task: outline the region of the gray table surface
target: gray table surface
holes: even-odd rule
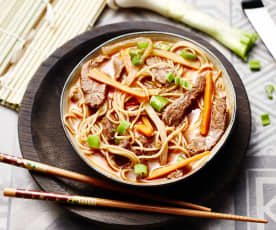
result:
[[[251,140],[246,159],[242,169],[229,190],[219,195],[223,198],[216,210],[218,211],[269,219],[268,225],[237,222],[222,220],[205,220],[197,219],[188,224],[184,223],[180,225],[182,229],[239,230],[276,230],[276,224],[276,101],[276,94],[274,100],[267,100],[264,90],[264,85],[268,83],[276,84],[276,63],[268,53],[261,40],[258,40],[257,44],[251,53],[250,58],[261,60],[262,71],[254,72],[249,71],[248,64],[244,63],[238,58],[212,39],[198,32],[198,34],[208,40],[222,52],[233,64],[240,75],[248,93],[251,106],[253,122]],[[40,229],[55,230],[65,229],[69,230],[82,229],[102,229],[104,228],[87,222],[69,214],[56,205],[48,202],[5,198],[0,194],[0,230],[36,230]],[[242,12],[240,5],[240,0],[187,0],[192,4],[209,14],[214,16],[241,29],[254,30]],[[17,129],[18,116],[16,112],[0,107],[0,152],[21,156],[18,140]],[[100,17],[96,26],[122,21],[137,20],[142,19],[165,22],[182,26],[174,22],[148,11],[140,10],[120,10],[115,12],[107,8]],[[30,189],[38,189],[27,170],[0,164],[0,191],[7,186]],[[263,1],[276,22],[276,1],[272,0]],[[270,113],[271,125],[266,127],[261,124],[260,115],[266,112]],[[163,226],[157,229],[177,228],[173,226]]]

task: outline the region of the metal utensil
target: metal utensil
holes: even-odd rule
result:
[[[242,8],[257,32],[260,36],[266,46],[276,61],[276,44],[275,40],[276,34],[276,26],[271,17],[267,9],[261,0],[242,0]]]

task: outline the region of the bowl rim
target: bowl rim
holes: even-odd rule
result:
[[[206,166],[217,154],[222,148],[227,141],[233,129],[236,118],[237,108],[237,99],[235,89],[232,82],[228,72],[222,63],[216,55],[209,49],[203,44],[202,45],[200,41],[196,41],[186,36],[170,32],[158,31],[151,30],[147,31],[143,31],[127,33],[114,37],[102,43],[93,49],[81,59],[78,63],[73,69],[68,76],[63,86],[60,98],[60,117],[63,129],[65,133],[67,139],[70,143],[74,150],[81,159],[91,168],[99,174],[113,181],[118,182],[122,184],[140,187],[155,187],[169,185],[176,183],[189,178],[193,175],[198,172]],[[155,36],[153,35],[172,37],[188,41],[197,46],[205,52],[215,60],[222,70],[225,76],[230,84],[231,91],[233,98],[233,103],[231,115],[228,125],[225,131],[213,148],[212,147],[211,153],[207,159],[201,165],[190,172],[181,177],[171,179],[167,180],[163,180],[158,182],[131,182],[122,180],[108,172],[97,167],[91,163],[74,142],[72,136],[65,126],[63,118],[65,113],[64,112],[64,106],[67,99],[65,95],[71,84],[74,80],[81,66],[95,54],[104,46],[108,44],[129,38],[133,37],[142,36],[151,36]],[[209,43],[209,45],[217,50],[214,46]]]

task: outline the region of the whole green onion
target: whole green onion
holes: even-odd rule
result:
[[[148,169],[146,165],[144,164],[135,164],[134,166],[134,170],[135,174],[140,176],[141,177],[146,177],[148,173]]]
[[[267,113],[263,114],[261,116],[262,125],[265,126],[269,125],[270,123],[270,121],[269,114]]]
[[[125,131],[129,128],[130,124],[130,122],[124,120],[123,122],[122,120],[116,130],[118,133],[122,135],[122,133],[123,135]]]
[[[186,88],[184,89],[188,90],[192,89],[193,86],[192,83],[189,82],[183,79],[182,79],[180,83],[182,88]]]
[[[186,59],[191,60],[196,60],[197,59],[197,55],[189,52],[183,51],[182,50],[181,56]]]
[[[87,142],[88,146],[94,148],[99,148],[100,144],[100,136],[96,135],[88,135]]]
[[[156,111],[161,112],[163,109],[169,102],[167,99],[161,96],[152,96],[150,100],[150,104]]]
[[[249,65],[251,70],[260,70],[261,66],[260,67],[260,62],[257,60],[250,60]]]
[[[146,49],[148,47],[149,43],[148,41],[141,41],[137,43],[138,48],[141,49]]]
[[[274,86],[270,84],[265,86],[265,91],[267,95],[268,98],[272,100],[273,99],[273,95],[272,94],[274,90]]]
[[[183,0],[120,0],[116,0],[116,5],[114,0],[108,2],[109,6],[114,8],[123,7],[138,7],[148,9],[156,12],[167,17],[172,18],[185,24],[191,27],[206,33],[211,36],[218,41],[241,57],[245,61],[247,61],[248,57],[247,55],[249,51],[254,45],[259,36],[256,33],[245,31],[232,27],[228,24],[224,23],[223,20],[217,19],[214,17],[208,15],[188,4]]]
[[[166,76],[166,80],[170,83],[175,79],[175,77],[173,73],[171,72]]]

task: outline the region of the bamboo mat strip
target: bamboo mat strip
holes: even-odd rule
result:
[[[39,18],[34,18],[33,15],[38,9],[39,4],[42,4],[36,0],[31,0],[29,5],[25,4],[23,4],[20,8],[19,12],[13,17],[8,26],[8,27],[4,29],[9,32],[15,36],[12,39],[10,36],[6,36],[1,42],[2,46],[1,48],[0,61],[0,74],[2,74],[5,69],[6,69],[8,64],[8,60],[11,56],[14,50],[13,48],[15,47],[16,43],[21,42],[16,38],[21,38],[21,40],[24,40],[25,36],[28,32],[29,31],[25,31],[26,26],[29,24],[31,19],[37,20]]]
[[[50,26],[46,18],[46,5],[44,0],[11,0],[4,8],[5,12],[10,12],[5,14],[11,20],[6,20],[7,17],[0,15],[0,38],[5,39],[6,47],[1,47],[6,53],[0,53],[0,104],[18,111],[22,99],[25,91],[30,80],[42,62],[55,50],[67,41],[86,30],[91,28],[102,11],[105,6],[105,0],[56,0],[50,1],[54,15],[54,27]],[[21,58],[16,63],[9,66],[15,51],[22,47],[22,42],[25,42],[32,30],[36,31],[33,39],[27,42],[23,50]],[[15,17],[9,16],[12,11]],[[8,71],[3,74],[8,65]]]
[[[76,27],[80,27],[81,23],[75,20],[71,20],[70,18],[70,21],[62,20],[62,25],[58,28],[60,28],[60,30],[56,32],[59,34],[54,35],[52,41],[54,41],[54,43],[52,45],[51,43],[44,49],[46,49],[48,53],[52,53],[54,51],[55,47],[59,47],[63,42],[64,38],[66,40],[68,40],[74,36],[75,34],[76,29],[83,31],[86,28],[81,29]],[[31,68],[26,69],[25,73],[28,74],[35,69],[36,69],[37,62],[34,62],[32,66],[28,66]],[[71,7],[71,9],[75,9],[73,11],[77,13],[82,13],[80,12],[83,7],[87,7],[85,1],[84,4],[78,8],[76,7]],[[17,94],[20,95],[20,91],[21,93],[23,88],[24,89],[26,85],[26,84],[25,80],[24,82],[19,82],[20,87]],[[37,57],[39,58],[38,60],[40,61],[44,59],[44,57]],[[60,34],[64,34],[66,36],[62,37],[60,36]],[[13,97],[16,93],[15,91],[14,94],[10,95]],[[73,33],[71,33],[70,29],[73,30]],[[84,17],[82,18],[85,18],[85,14]],[[17,97],[14,98],[17,99]],[[65,32],[66,30],[66,34]]]

